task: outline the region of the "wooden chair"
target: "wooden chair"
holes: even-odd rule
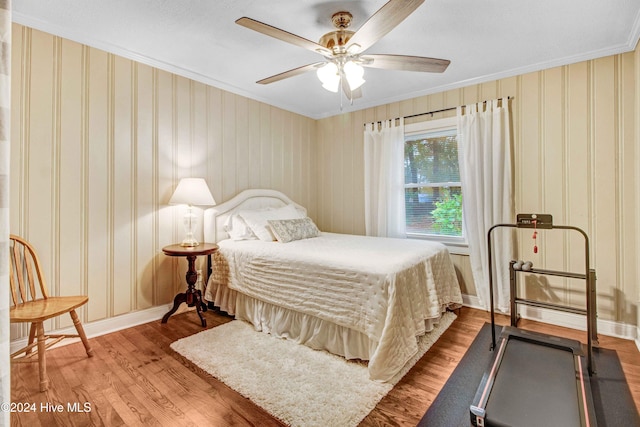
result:
[[[89,358],[93,355],[81,323],[74,310],[88,302],[88,296],[50,296],[42,272],[39,259],[33,247],[26,240],[14,235],[10,235],[10,288],[12,300],[12,305],[10,309],[10,323],[17,323],[26,322],[30,323],[29,338],[27,346],[11,354],[11,362],[32,362],[34,355],[38,356],[40,391],[46,391],[48,387],[48,379],[46,371],[46,349],[66,338],[81,338]],[[44,334],[44,321],[58,316],[69,313],[78,334]]]

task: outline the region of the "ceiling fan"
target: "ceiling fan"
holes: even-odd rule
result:
[[[425,0],[390,0],[373,15],[355,32],[347,29],[352,22],[352,14],[346,11],[341,11],[332,15],[332,21],[336,29],[322,36],[318,43],[247,17],[238,18],[235,23],[250,29],[323,55],[324,61],[317,62],[286,71],[258,81],[259,84],[268,84],[315,70],[325,89],[335,92],[341,87],[346,96],[351,99],[362,97],[361,86],[365,81],[363,77],[364,72],[363,67],[398,70],[443,73],[450,63],[448,60],[414,56],[383,54],[364,54],[364,52],[399,24],[419,7]]]

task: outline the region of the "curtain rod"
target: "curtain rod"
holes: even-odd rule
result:
[[[458,108],[456,107],[451,107],[447,108],[421,113],[411,115],[402,117],[397,117],[391,120],[400,120],[398,119],[403,118],[405,119],[417,117],[425,115],[429,115],[433,116],[433,114],[449,111],[455,110]],[[377,123],[378,125],[382,125],[382,121],[373,122],[373,123]],[[506,99],[507,101],[513,99],[513,97],[507,97]],[[487,101],[485,100],[486,101],[482,101],[483,105],[486,105]],[[503,98],[498,98],[499,101],[505,99]],[[366,123],[363,125],[366,126]]]

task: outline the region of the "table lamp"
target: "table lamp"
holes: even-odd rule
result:
[[[194,231],[197,225],[198,218],[193,212],[193,206],[212,206],[216,204],[206,182],[203,178],[182,178],[177,186],[169,202],[170,205],[185,205],[189,206],[183,218],[186,236],[181,245],[185,247],[194,247],[200,245],[194,236]]]

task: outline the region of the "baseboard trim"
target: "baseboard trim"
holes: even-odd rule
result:
[[[152,307],[148,309],[136,311],[113,317],[92,322],[83,323],[83,327],[88,338],[96,337],[160,319],[167,313],[173,304]],[[10,342],[10,351],[11,353],[27,345],[28,337],[21,337]],[[54,331],[47,331],[52,334],[58,333],[63,334],[76,334],[75,328],[72,326]],[[64,340],[53,347],[70,344],[80,339],[73,339],[71,340]]]
[[[538,321],[579,330],[586,330],[586,320],[584,316],[571,313],[567,313],[549,309],[526,306],[520,306],[520,314],[522,318]],[[608,320],[598,319],[597,324],[598,334],[601,334],[634,341],[640,352],[640,327],[623,323]],[[463,295],[463,304],[469,307],[484,310],[484,307],[480,303],[478,297],[473,295]]]
[[[477,309],[481,310],[485,310],[483,306],[481,305],[478,297],[474,295],[468,295],[464,294],[462,295],[463,299],[463,305],[468,307]]]

